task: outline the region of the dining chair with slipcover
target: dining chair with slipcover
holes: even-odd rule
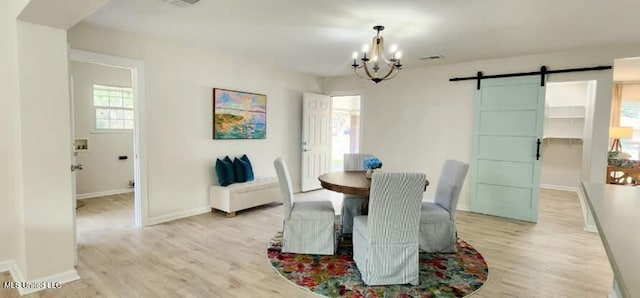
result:
[[[364,214],[362,209],[366,199],[365,197],[345,194],[343,196],[343,201],[341,211],[341,233],[344,235],[352,234],[353,228],[353,217]],[[348,153],[343,155],[343,171],[364,171],[364,160],[368,158],[374,157],[373,155],[360,153]]]
[[[456,209],[458,200],[469,166],[469,165],[463,162],[452,160],[446,160],[441,172],[435,196],[434,202],[423,202],[421,206],[420,227],[420,247],[421,251],[430,252],[451,253],[456,252],[457,231],[456,226]]]
[[[368,215],[354,217],[353,242],[353,248],[354,260],[365,284],[371,285],[410,284],[415,285],[419,284],[419,235],[420,209],[426,178],[425,174],[417,173],[392,173],[379,172],[373,173],[370,191]]]
[[[303,254],[310,254],[331,255],[335,253],[336,245],[335,213],[331,201],[295,201],[292,188],[290,176],[285,162],[281,157],[274,159],[274,165],[277,175],[282,193],[284,214],[282,252],[287,252]]]

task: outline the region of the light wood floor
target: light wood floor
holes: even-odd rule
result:
[[[78,210],[79,263],[77,269],[82,279],[65,285],[60,289],[43,291],[26,297],[288,297],[313,297],[315,296],[290,284],[271,269],[265,257],[265,245],[273,234],[281,228],[282,205],[272,205],[241,212],[234,218],[227,218],[221,213],[211,213],[140,229],[133,228],[132,199],[130,195],[117,195],[101,198],[82,200],[87,204]],[[490,268],[489,281],[473,297],[605,297],[611,288],[612,273],[599,237],[595,234],[584,232],[579,202],[575,194],[559,191],[541,190],[539,224],[532,224],[465,212],[458,212],[459,235],[484,255]],[[327,190],[298,195],[306,200],[328,197]],[[0,297],[18,297],[17,290],[0,289]],[[0,275],[0,282],[12,280],[6,272]]]

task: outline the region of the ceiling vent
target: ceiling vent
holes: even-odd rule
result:
[[[168,3],[179,7],[184,7],[193,5],[199,2],[201,0],[166,0],[164,1]]]
[[[431,56],[420,57],[419,60],[433,60],[442,59],[445,57],[441,55],[433,55]]]

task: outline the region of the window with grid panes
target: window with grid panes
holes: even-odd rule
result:
[[[93,84],[93,99],[95,111],[95,126],[96,130],[132,130],[134,126],[133,97],[132,88]]]

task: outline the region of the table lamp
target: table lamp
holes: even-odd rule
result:
[[[624,127],[610,127],[609,130],[609,139],[613,139],[610,150],[612,152],[616,151],[620,152],[622,151],[622,147],[620,141],[621,138],[632,138],[633,136],[633,127],[626,126]]]

